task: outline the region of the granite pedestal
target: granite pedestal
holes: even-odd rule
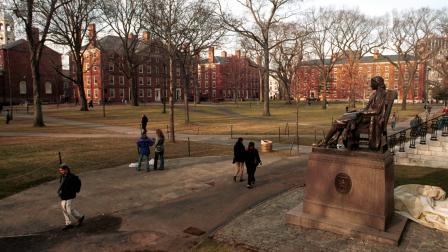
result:
[[[303,203],[288,212],[286,218],[288,223],[308,228],[314,228],[371,240],[398,245],[402,233],[408,219],[394,214],[394,167],[393,158],[389,151],[385,153],[366,151],[354,151],[320,148],[314,148],[309,158],[304,199]]]

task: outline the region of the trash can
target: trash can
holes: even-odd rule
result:
[[[261,152],[272,152],[272,141],[268,140],[261,140]]]

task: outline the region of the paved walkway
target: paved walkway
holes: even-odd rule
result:
[[[369,241],[365,241],[314,229],[308,229],[286,224],[285,217],[286,212],[298,205],[303,200],[304,194],[304,188],[300,187],[289,191],[268,201],[264,202],[240,215],[224,227],[217,231],[214,235],[214,239],[224,242],[250,249],[254,251],[284,252],[307,251],[412,251],[420,252],[421,251],[448,251],[448,233],[427,228],[414,222],[409,221],[400,245],[396,247],[373,242]]]
[[[230,157],[210,157],[177,159],[167,160],[165,171],[138,172],[125,166],[88,172],[79,174],[83,182],[81,192],[76,201],[77,207],[87,216],[84,226],[67,232],[59,231],[64,222],[57,195],[58,181],[52,181],[0,200],[0,247],[2,251],[100,251],[147,250],[180,251],[187,250],[199,241],[200,237],[182,232],[189,227],[194,227],[207,232],[211,232],[251,206],[296,186],[303,185],[304,173],[307,159],[306,155],[298,157],[282,157],[262,154],[263,166],[257,170],[257,186],[251,190],[245,188],[244,183],[236,183],[232,181],[233,171]]]

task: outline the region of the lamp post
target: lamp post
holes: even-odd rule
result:
[[[431,69],[430,67],[427,67],[425,82],[425,110],[427,114],[428,110],[428,97],[429,99],[428,91],[429,71],[430,73]]]

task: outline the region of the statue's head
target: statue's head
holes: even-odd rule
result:
[[[378,90],[376,89],[381,88],[385,89],[386,87],[384,83],[384,79],[380,76],[376,76],[371,79],[371,86],[372,90]]]

